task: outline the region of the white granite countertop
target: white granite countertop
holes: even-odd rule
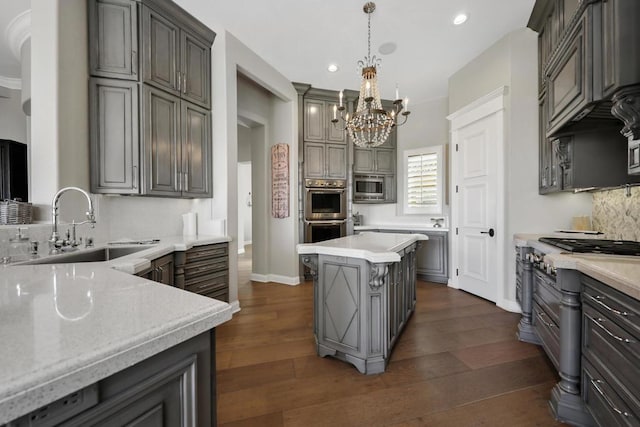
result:
[[[513,235],[516,246],[526,246],[536,248],[545,253],[544,261],[556,268],[575,269],[614,288],[627,295],[640,300],[640,257],[596,254],[569,253],[559,248],[539,242],[537,238],[545,236],[552,237],[567,237],[566,234],[551,233],[542,235],[524,234]],[[591,235],[572,235],[577,238],[599,238]]]
[[[144,269],[145,262],[175,250],[184,250],[194,245],[228,241],[227,237],[164,239],[152,248],[109,262],[89,263],[0,266],[0,393],[0,424],[10,421],[59,398],[111,375],[231,319],[231,306],[226,303],[141,278],[115,269],[134,271]]]
[[[373,263],[396,262],[401,260],[400,256],[397,252],[417,241],[424,240],[428,240],[428,236],[421,234],[408,234],[365,232],[363,233],[315,243],[298,244],[297,247],[298,254],[317,254],[361,258]]]
[[[426,224],[422,223],[418,224],[398,223],[385,223],[383,224],[370,224],[364,225],[354,226],[354,230],[358,231],[381,230],[400,230],[413,231],[424,232],[422,231],[436,232],[440,231],[447,232],[450,230],[444,227],[435,227],[431,224]]]

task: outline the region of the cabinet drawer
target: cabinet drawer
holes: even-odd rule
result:
[[[588,303],[598,308],[598,310],[609,317],[636,337],[640,337],[640,302],[622,293],[587,276],[582,275],[581,281],[585,288],[582,294],[583,302]]]
[[[228,244],[219,244],[217,245],[210,245],[191,248],[186,254],[186,262],[187,264],[198,261],[203,259],[226,256],[228,253]]]
[[[639,342],[625,330],[615,324],[612,320],[586,302],[583,306],[583,332],[582,347],[583,355],[604,376],[605,380],[611,384],[617,384],[616,390],[620,390],[620,394],[629,398],[633,396],[640,396],[640,358],[638,352]],[[640,404],[635,411],[640,413]]]
[[[535,331],[541,341],[547,355],[558,370],[559,368],[560,344],[559,335],[560,333],[558,324],[553,321],[545,310],[543,310],[535,301],[532,312],[532,320]]]
[[[226,257],[212,260],[206,260],[196,263],[189,264],[185,265],[184,270],[185,278],[187,282],[192,278],[211,273],[221,271],[226,271],[228,268],[228,261]]]
[[[619,426],[637,426],[639,422],[637,416],[633,411],[618,394],[614,389],[618,389],[613,385],[608,383],[601,375],[587,360],[583,359],[582,380],[582,391],[583,399],[589,411],[596,421],[597,425],[610,427]]]
[[[203,294],[202,295],[215,299],[222,301],[227,302],[229,301],[228,292],[227,288],[223,290],[219,290],[213,291],[209,293]]]
[[[545,309],[549,316],[551,316],[554,322],[558,325],[560,316],[560,305],[561,295],[555,286],[555,280],[554,280],[545,274],[535,269],[534,274],[534,299],[539,305]]]
[[[185,290],[193,292],[200,293],[209,290],[213,287],[228,286],[228,275],[226,271],[216,273],[198,277],[198,278],[186,281],[185,286]]]

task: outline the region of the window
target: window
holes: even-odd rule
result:
[[[404,151],[404,214],[441,214],[443,209],[444,170],[443,157],[443,146],[434,146]]]

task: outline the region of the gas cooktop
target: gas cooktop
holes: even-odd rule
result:
[[[640,256],[640,242],[624,240],[587,239],[560,238],[543,237],[538,239],[539,241],[576,253],[593,253]]]

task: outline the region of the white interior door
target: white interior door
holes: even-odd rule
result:
[[[454,159],[457,163],[456,192],[456,202],[458,218],[457,235],[458,240],[457,251],[457,279],[459,288],[496,303],[498,292],[497,267],[497,234],[502,232],[497,226],[498,139],[500,137],[501,115],[492,114],[453,131],[457,150],[454,154]]]

